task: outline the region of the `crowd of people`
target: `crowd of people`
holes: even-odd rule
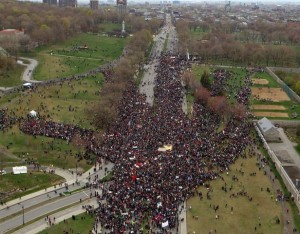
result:
[[[182,110],[182,88],[180,77],[182,70],[186,65],[185,61],[167,56],[161,58],[160,64],[157,68],[157,77],[155,81],[154,104],[153,110],[145,101],[145,96],[139,94],[133,84],[124,96],[120,111],[120,119],[105,136],[104,144],[95,151],[98,155],[114,162],[114,181],[103,193],[106,202],[100,206],[98,213],[99,221],[107,230],[120,231],[130,230],[137,232],[144,222],[148,222],[148,229],[165,231],[178,229],[179,222],[178,215],[179,208],[183,202],[193,194],[197,186],[203,185],[209,180],[215,179],[230,166],[250,142],[248,136],[250,125],[246,120],[231,119],[223,131],[218,132],[221,118],[199,103],[194,104],[193,118],[189,119]],[[157,150],[165,145],[171,146],[171,150],[164,152]]]
[[[75,135],[80,137],[86,146],[86,150],[114,163],[114,180],[108,186],[104,186],[102,196],[99,196],[99,208],[97,212],[97,219],[105,229],[115,233],[129,231],[137,232],[145,222],[146,228],[155,233],[159,230],[167,233],[171,230],[178,230],[180,220],[178,219],[179,209],[184,201],[195,194],[195,189],[200,185],[204,185],[208,181],[218,178],[241,153],[250,142],[248,135],[251,124],[245,119],[230,119],[223,130],[219,130],[220,123],[223,118],[208,110],[210,109],[199,102],[194,103],[192,117],[190,118],[185,114],[182,108],[183,90],[180,77],[184,69],[188,65],[187,61],[167,55],[163,55],[156,70],[157,76],[155,80],[154,99],[154,104],[152,108],[146,101],[146,96],[139,93],[135,84],[131,83],[126,91],[120,104],[118,119],[103,136],[103,143],[99,144],[92,130],[83,129],[70,124],[57,123],[40,119],[28,118],[20,124],[21,130],[27,134],[40,135],[64,139],[70,141]],[[247,100],[248,92],[243,92],[243,87],[238,94],[241,100]],[[218,82],[211,84],[218,86]],[[110,76],[111,72],[106,73]]]

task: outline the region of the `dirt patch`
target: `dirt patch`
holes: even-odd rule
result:
[[[252,81],[255,85],[256,84],[264,85],[269,83],[269,81],[265,79],[261,79],[253,78]]]
[[[252,105],[252,108],[256,110],[285,110],[287,109],[283,106],[279,105]]]
[[[275,112],[265,112],[255,111],[252,113],[256,116],[263,117],[289,117],[288,114],[289,113]]]
[[[286,93],[280,88],[271,88],[263,87],[257,88],[259,87],[253,87],[252,90],[252,94],[255,99],[271,101],[276,102],[290,100],[290,99]]]

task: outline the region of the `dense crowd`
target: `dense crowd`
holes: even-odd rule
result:
[[[100,206],[98,214],[100,222],[107,230],[120,231],[130,230],[137,232],[144,221],[148,223],[152,230],[162,229],[162,225],[167,223],[170,229],[178,229],[178,209],[183,202],[194,193],[195,188],[200,185],[204,185],[208,180],[216,179],[222,171],[227,170],[229,166],[244,149],[249,142],[248,135],[250,124],[246,121],[230,120],[223,131],[217,132],[220,124],[220,117],[210,112],[209,109],[199,103],[194,104],[193,118],[189,119],[182,110],[182,86],[180,80],[182,70],[186,65],[184,61],[166,56],[161,59],[160,64],[157,68],[157,77],[155,83],[155,102],[153,111],[145,101],[145,97],[137,92],[133,85],[124,96],[120,111],[120,120],[106,135],[104,145],[98,150],[97,154],[114,162],[115,166],[114,170],[115,174],[114,181],[103,193],[106,202]],[[162,152],[158,150],[164,145],[173,145],[170,151]]]
[[[179,210],[183,202],[194,194],[197,187],[220,176],[241,153],[250,142],[248,136],[250,125],[246,120],[230,119],[222,131],[218,131],[220,125],[221,117],[212,112],[205,106],[196,102],[193,107],[193,115],[191,119],[183,112],[182,107],[183,90],[180,78],[184,68],[188,65],[184,60],[165,55],[161,59],[157,69],[154,94],[154,104],[152,108],[146,101],[146,97],[138,92],[136,85],[132,83],[123,95],[119,110],[119,119],[104,135],[104,142],[100,145],[96,140],[93,131],[80,128],[72,125],[31,118],[23,122],[20,126],[21,130],[29,134],[46,136],[65,139],[69,141],[76,135],[84,141],[88,152],[92,152],[99,156],[114,163],[114,181],[107,186],[103,186],[102,198],[106,202],[99,202],[100,206],[97,212],[97,219],[106,230],[115,233],[129,231],[138,232],[144,222],[146,227],[153,232],[171,230],[178,230],[179,222],[178,216]],[[237,95],[241,96],[240,100],[246,100],[249,93],[242,90]],[[162,150],[165,144],[169,146],[168,150]],[[219,85],[216,81],[215,85]]]

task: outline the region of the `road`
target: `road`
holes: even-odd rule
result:
[[[23,225],[23,221],[22,208],[24,206],[25,223],[29,221],[34,220],[41,216],[46,216],[46,214],[54,211],[63,207],[65,207],[80,201],[80,199],[84,200],[90,197],[90,191],[89,189],[76,193],[66,196],[60,196],[59,194],[67,191],[66,187],[64,185],[56,188],[52,187],[47,189],[48,190],[38,191],[39,195],[31,194],[28,199],[26,198],[22,198],[19,200],[15,200],[9,203],[15,203],[11,205],[6,206],[10,208],[3,207],[0,211],[0,233],[4,233],[10,230],[18,227]],[[98,170],[94,173],[87,173],[82,176],[78,178],[78,183],[75,183],[75,181],[67,181],[68,185],[68,191],[72,191],[76,190],[83,187],[88,181],[89,176],[93,180],[97,174],[99,179],[104,177],[108,171],[111,171],[113,167],[113,163],[108,163],[100,170]],[[92,194],[94,194],[95,189],[91,190]],[[16,217],[11,216],[16,213]],[[105,168],[107,168],[107,172],[105,172]],[[8,220],[3,220],[5,218]]]
[[[149,58],[150,62],[143,67],[145,71],[140,87],[140,92],[146,95],[146,100],[152,107],[154,100],[154,92],[156,72],[155,69],[159,62],[159,58],[163,49],[165,40],[168,36],[167,52],[172,54],[176,53],[177,49],[176,50],[177,41],[176,28],[172,25],[171,18],[169,14],[166,15],[166,21],[165,25],[160,32],[155,38],[153,47]],[[186,215],[186,203],[182,204],[184,208],[180,209],[179,216],[179,220],[183,219],[185,221],[179,223],[179,229],[177,233],[184,234],[188,233],[187,232]],[[182,107],[184,112],[187,113],[187,104],[186,95],[187,94],[183,93]],[[174,229],[171,233],[176,233]]]
[[[22,78],[23,81],[28,82],[40,82],[32,79],[32,75],[34,70],[37,66],[38,65],[38,61],[37,60],[23,57],[20,57],[20,59],[29,61],[31,63],[27,64],[21,63],[22,65],[26,66],[26,68],[23,73]]]
[[[166,17],[166,22],[165,26],[161,29],[160,33],[155,36],[154,40],[154,44],[149,58],[150,62],[149,63],[144,65],[144,75],[142,81],[140,85],[140,93],[145,94],[146,96],[146,100],[152,107],[154,100],[154,89],[155,85],[154,81],[156,76],[155,67],[158,65],[160,56],[163,51],[164,44],[168,34],[168,39],[167,50],[168,52],[173,53],[176,49],[176,45],[177,41],[176,36],[176,28],[172,25],[171,21],[171,17],[168,13]]]
[[[58,201],[48,202],[48,203],[38,207],[30,210],[24,213],[24,222],[26,223],[39,217],[44,216],[46,215],[44,214],[50,213],[68,205],[75,204],[73,203],[77,203],[81,200],[79,199],[85,200],[90,197],[89,193],[91,192],[88,190],[84,190],[86,191],[79,192],[67,197],[57,200]],[[23,217],[22,213],[15,217],[11,218],[7,221],[1,222],[0,228],[0,232],[4,233],[17,227],[23,225]],[[22,207],[23,206],[19,205],[19,211],[22,211]],[[94,193],[94,190],[90,191]]]

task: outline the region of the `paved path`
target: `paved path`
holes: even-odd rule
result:
[[[26,66],[25,71],[24,71],[22,76],[22,80],[26,82],[39,82],[41,81],[37,81],[32,79],[32,75],[34,70],[37,66],[38,65],[38,61],[34,59],[22,57],[20,57],[20,59],[29,61],[31,63],[27,64],[22,63],[24,62],[19,62],[19,64]]]
[[[95,190],[85,190],[81,192],[75,193],[62,198],[59,194],[67,191],[66,186],[56,186],[30,194],[25,196],[20,199],[16,199],[6,203],[5,205],[1,206],[0,215],[0,219],[4,220],[0,224],[0,233],[3,233],[7,231],[15,228],[22,225],[22,210],[24,206],[25,218],[25,222],[28,222],[48,213],[54,211],[63,207],[71,205],[77,202],[81,199],[84,200],[90,197],[91,192],[93,195]],[[67,181],[68,187],[68,191],[73,191],[83,187],[88,181],[88,178],[94,179],[97,174],[99,179],[104,177],[108,171],[111,171],[113,167],[113,163],[107,163],[109,164],[102,165],[102,169],[97,169],[94,174],[94,167],[88,171],[78,178],[78,183],[76,183],[76,179],[74,180]],[[11,216],[16,213],[16,216]],[[4,221],[8,217],[10,218]]]
[[[158,65],[160,56],[163,49],[164,44],[167,33],[169,36],[168,38],[167,51],[173,53],[175,52],[177,40],[176,35],[176,29],[172,24],[170,15],[167,15],[166,23],[154,40],[154,44],[152,50],[150,54],[150,59],[149,64],[144,65],[144,75],[141,82],[140,87],[140,92],[146,95],[146,101],[152,106],[154,102],[154,95],[155,79],[156,75],[155,67]],[[186,203],[183,203],[184,207],[179,214],[179,234],[187,234],[186,211]],[[183,94],[182,107],[184,112],[187,113],[187,105],[186,96],[184,92]],[[176,234],[176,231],[172,229],[172,233]]]
[[[24,58],[26,57],[20,57],[20,59],[22,59],[17,62],[18,64],[26,67],[21,77],[22,81],[26,82],[30,82],[37,83],[41,81],[33,80],[32,78],[32,74],[34,70],[37,66],[38,65],[38,61],[34,59]],[[4,91],[3,92],[13,89],[15,87],[0,87],[0,91]],[[27,64],[23,63],[23,61],[22,60],[25,60],[29,61],[31,63]]]

